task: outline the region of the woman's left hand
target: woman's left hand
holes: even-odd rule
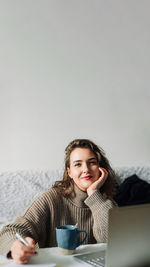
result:
[[[92,184],[91,184],[87,190],[88,196],[90,196],[95,190],[96,192],[96,190],[101,188],[105,182],[108,176],[108,173],[106,169],[99,167],[99,169],[101,173],[101,175],[98,180],[97,180]]]

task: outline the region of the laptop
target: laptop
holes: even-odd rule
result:
[[[142,204],[142,205],[119,207],[115,207],[109,210],[108,238],[107,247],[106,251],[102,251],[83,254],[73,256],[75,259],[84,262],[88,266],[97,266],[105,267],[103,266],[112,267],[150,267],[150,204]]]

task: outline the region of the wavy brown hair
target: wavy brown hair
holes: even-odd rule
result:
[[[68,196],[73,192],[74,188],[74,181],[70,177],[68,174],[68,168],[70,168],[70,155],[72,151],[76,148],[87,148],[91,150],[94,154],[95,155],[100,167],[104,168],[106,169],[108,173],[108,177],[106,181],[102,187],[100,188],[100,192],[101,192],[104,198],[108,198],[112,199],[115,191],[115,174],[112,168],[111,167],[109,162],[105,155],[105,153],[102,148],[98,147],[95,143],[88,139],[76,139],[69,143],[65,150],[65,167],[63,175],[63,179],[54,183],[53,188],[55,188],[57,192],[63,195],[64,196]]]

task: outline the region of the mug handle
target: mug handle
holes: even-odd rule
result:
[[[78,234],[80,234],[82,232],[86,233],[85,234],[85,236],[82,241],[77,244],[77,247],[83,244],[87,237],[87,232],[84,230],[78,230]]]

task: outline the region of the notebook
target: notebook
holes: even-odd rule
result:
[[[83,254],[74,256],[75,259],[84,262],[87,266],[91,266],[124,267],[150,267],[150,204],[144,204],[142,205],[131,206],[121,207],[117,207],[110,209],[109,213],[108,236],[107,248],[106,251],[102,251]]]

